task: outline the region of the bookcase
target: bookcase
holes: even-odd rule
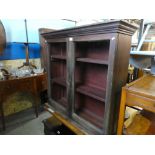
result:
[[[46,45],[44,37],[42,37],[41,33],[51,32],[55,30],[53,29],[43,28],[39,28],[38,33],[39,31],[39,40],[41,47],[40,54],[41,56],[40,60],[41,58],[41,67],[45,69],[46,72],[47,70],[47,54]]]
[[[46,40],[48,48],[48,92],[49,102],[53,109],[60,113],[62,116],[67,118],[89,134],[116,134],[116,127],[118,116],[119,105],[121,89],[126,83],[128,70],[129,57],[131,42],[131,37],[137,28],[137,26],[128,23],[122,20],[115,20],[113,21],[79,27],[54,31],[55,32],[43,33],[42,35]]]

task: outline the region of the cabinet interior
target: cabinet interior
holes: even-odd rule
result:
[[[66,90],[66,71],[67,73],[66,66],[66,43],[64,42],[62,43],[51,43],[50,46],[51,51],[50,49],[51,68],[51,95],[53,100],[54,100],[64,107],[68,106],[67,105]]]
[[[75,53],[76,57],[75,68],[75,81],[78,81],[78,84],[76,85],[75,92],[76,92],[75,99],[75,113],[81,117],[88,121],[94,125],[100,128],[102,128],[103,124],[104,114],[105,105],[106,89],[107,77],[108,69],[108,65],[109,49],[110,41],[106,40],[105,41],[83,42],[77,42],[75,46]]]

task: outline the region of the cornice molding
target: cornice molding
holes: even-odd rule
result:
[[[82,26],[71,28],[59,30],[54,31],[46,33],[41,33],[41,34],[44,38],[48,40],[49,39],[62,38],[78,36],[86,35],[101,34],[115,33],[119,33],[129,35],[131,36],[135,32],[138,27],[137,25],[128,23],[127,21],[121,20],[115,20],[111,21],[102,23],[94,24],[90,25]]]

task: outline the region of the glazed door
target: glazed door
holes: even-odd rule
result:
[[[99,133],[103,133],[104,116],[105,108],[106,93],[107,81],[108,69],[109,59],[110,37],[112,36],[106,35],[94,35],[92,36],[72,37],[68,39],[68,54],[67,58],[68,82],[68,91],[69,113],[72,118],[80,124],[86,128],[97,134]]]
[[[48,44],[48,60],[49,58],[48,70],[49,74],[48,75],[48,86],[49,84],[48,92],[49,100],[51,104],[56,110],[65,112],[66,114],[67,112],[68,107],[67,100],[67,81],[66,83],[67,75],[67,53],[67,44],[66,39],[63,39],[58,41],[54,40],[50,41]]]

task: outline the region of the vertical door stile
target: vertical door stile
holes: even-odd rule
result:
[[[114,86],[114,77],[115,71],[114,73],[115,64],[116,54],[115,56],[116,52],[114,51],[117,51],[117,47],[118,35],[113,35],[115,36],[111,37],[110,41],[109,54],[109,61],[108,59],[109,63],[108,67],[107,84],[106,100],[105,103],[105,109],[103,130],[104,134],[108,135],[111,134],[112,134],[112,113],[113,115],[112,111],[114,100],[113,101],[114,96],[113,92]]]
[[[51,56],[50,52],[51,54],[50,49],[51,51],[50,44],[46,41],[45,41],[47,45],[47,60],[48,58],[47,65],[47,71],[48,75],[47,73],[48,77],[48,99],[50,104],[50,99],[52,98],[51,95],[51,88],[52,90],[51,85]]]
[[[75,76],[74,78],[75,70],[75,48],[73,40],[73,38],[69,37],[67,40],[67,99],[68,107],[67,111],[68,109],[67,113],[68,111],[68,115],[71,119],[74,109],[75,93]]]

